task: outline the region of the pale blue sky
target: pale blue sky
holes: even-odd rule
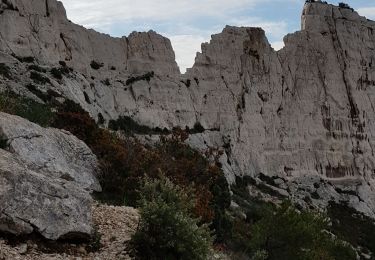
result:
[[[89,28],[115,36],[126,36],[133,31],[144,31],[153,30],[171,39],[176,55],[176,59],[182,71],[193,65],[196,52],[200,51],[200,44],[210,40],[210,35],[221,31],[226,25],[262,27],[266,32],[270,43],[277,49],[282,48],[282,39],[286,34],[299,30],[301,13],[305,0],[104,0],[62,0],[67,10],[68,17],[74,22]],[[346,2],[362,15],[375,20],[375,0],[347,0]],[[342,1],[327,1],[334,4]]]

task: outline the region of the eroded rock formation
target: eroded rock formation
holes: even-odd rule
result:
[[[92,232],[91,213],[91,207],[92,199],[90,193],[95,190],[99,192],[100,186],[95,176],[97,164],[95,156],[83,142],[70,134],[56,129],[45,129],[26,120],[16,116],[0,113],[0,139],[6,141],[7,145],[6,149],[0,149],[0,231],[18,235],[29,234],[33,232],[38,233],[49,239],[77,237],[82,238],[90,236]]]
[[[179,72],[170,41],[154,32],[142,33],[133,33],[127,37],[115,38],[76,25],[67,20],[64,7],[54,0],[7,0],[2,0],[0,16],[0,59],[10,67],[15,79],[1,79],[1,88],[9,87],[27,95],[33,95],[23,87],[30,81],[27,64],[20,62],[20,57],[33,56],[41,66],[56,67],[64,63],[73,70],[57,80],[47,73],[52,83],[38,86],[41,91],[51,89],[79,103],[96,119],[100,113],[106,121],[126,115],[147,126],[171,129],[176,126],[193,128],[197,122],[206,130],[190,136],[189,143],[195,147],[203,150],[213,147],[223,150],[221,161],[229,182],[234,182],[236,176],[265,174],[277,178],[279,184],[276,188],[302,204],[308,196],[314,205],[325,207],[330,200],[347,202],[358,210],[375,218],[375,173],[374,140],[375,32],[375,22],[367,20],[352,10],[318,2],[306,4],[303,11],[301,31],[285,36],[285,48],[276,53],[269,44],[262,28],[226,27],[221,34],[212,36],[211,42],[202,45],[202,52],[197,55],[195,65],[182,76]]]

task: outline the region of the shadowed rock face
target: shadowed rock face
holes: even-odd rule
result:
[[[314,193],[313,205],[325,207],[329,200],[347,201],[351,206],[375,218],[375,175],[374,140],[375,55],[375,23],[359,16],[356,12],[322,3],[307,3],[303,10],[301,31],[285,36],[285,48],[277,52],[271,48],[261,28],[226,27],[221,34],[213,35],[211,42],[202,44],[202,52],[197,55],[195,65],[183,75],[179,73],[170,41],[154,32],[142,33],[133,33],[127,37],[113,38],[68,22],[62,4],[53,0],[3,1],[0,10],[0,59],[11,67],[15,80],[3,79],[0,84],[27,93],[23,86],[29,80],[26,66],[10,56],[33,56],[40,64],[52,67],[62,60],[75,71],[61,80],[51,79],[51,84],[39,87],[44,90],[50,88],[79,103],[96,118],[100,112],[106,120],[115,119],[120,115],[129,115],[143,125],[170,129],[176,126],[192,128],[197,121],[206,129],[203,133],[189,136],[189,144],[202,150],[214,147],[224,150],[221,161],[229,183],[234,181],[234,176],[265,174],[282,178],[284,182],[282,188],[289,191],[291,198],[303,204],[303,198]],[[144,80],[144,74],[155,72],[149,80]],[[89,65],[93,60],[101,66],[96,69]]]

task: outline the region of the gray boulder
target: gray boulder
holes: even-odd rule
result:
[[[45,238],[55,240],[61,238],[81,238],[90,236],[92,232],[91,217],[91,206],[92,200],[90,193],[94,190],[101,190],[95,175],[95,170],[97,166],[96,158],[85,144],[70,134],[56,129],[45,129],[16,116],[0,113],[0,135],[2,140],[7,139],[9,145],[5,150],[0,148],[0,231],[16,235],[22,235],[34,232],[41,234]]]

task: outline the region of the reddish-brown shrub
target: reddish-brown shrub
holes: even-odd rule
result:
[[[52,126],[69,131],[85,142],[96,155],[99,161],[101,170],[100,180],[103,190],[102,194],[98,194],[98,198],[114,204],[121,204],[125,201],[127,205],[135,206],[139,196],[139,189],[145,176],[157,179],[162,173],[176,184],[183,187],[195,186],[196,199],[195,214],[201,218],[203,222],[212,222],[219,211],[222,214],[229,205],[230,199],[228,188],[223,176],[221,169],[214,164],[209,162],[202,154],[183,143],[188,137],[187,132],[176,128],[171,137],[161,137],[161,141],[155,146],[145,146],[131,138],[120,139],[108,130],[99,128],[93,119],[77,105],[68,102],[60,108]]]

